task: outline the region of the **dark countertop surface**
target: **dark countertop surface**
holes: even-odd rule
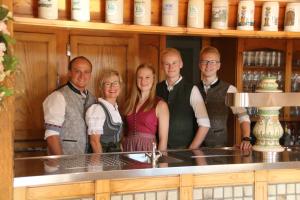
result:
[[[152,165],[151,160],[146,156],[144,152],[89,154],[82,155],[31,157],[23,158],[16,158],[14,162],[15,166],[15,170],[14,187],[34,186],[64,183],[79,181],[89,181],[101,179],[130,178],[137,177],[170,175],[187,174],[202,174],[217,173],[238,172],[269,169],[279,169],[300,168],[300,147],[285,148],[285,151],[277,153],[273,152],[265,153],[253,151],[241,151],[237,149],[229,147],[223,148],[202,148],[198,150],[171,150],[167,152]]]

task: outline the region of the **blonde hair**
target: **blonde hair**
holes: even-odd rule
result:
[[[117,76],[119,80],[120,85],[120,89],[121,87],[122,89],[122,85],[123,83],[122,78],[119,72],[115,70],[111,69],[106,69],[108,70],[105,70],[101,73],[100,78],[99,85],[100,83],[99,87],[100,97],[104,97],[103,90],[104,81],[108,78],[112,77],[113,76]],[[121,89],[119,90],[122,91]]]
[[[182,63],[181,53],[176,49],[174,48],[167,48],[163,50],[161,54],[161,63],[163,62],[163,58],[167,55],[169,54],[173,54],[177,56],[180,62]]]
[[[219,62],[221,57],[219,52],[218,49],[212,46],[208,46],[206,47],[205,47],[202,49],[200,53],[200,57],[204,54],[208,53],[212,53],[216,55],[217,55],[217,56],[219,60]]]
[[[150,69],[153,75],[153,84],[148,98],[146,102],[145,101],[145,106],[143,110],[143,111],[147,111],[155,107],[156,103],[156,80],[155,69],[152,64],[148,63],[144,63],[144,64],[139,65],[136,71],[134,79],[134,83],[132,89],[130,97],[126,101],[124,109],[123,114],[126,115],[133,113],[136,106],[138,102],[141,97],[141,93],[140,90],[137,85],[137,75],[140,69]]]

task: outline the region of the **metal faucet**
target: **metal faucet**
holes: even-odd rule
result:
[[[146,153],[146,157],[147,156],[151,159],[152,167],[156,167],[156,163],[158,159],[162,156],[162,153],[158,150],[157,149],[156,143],[154,141],[152,144],[152,152]]]

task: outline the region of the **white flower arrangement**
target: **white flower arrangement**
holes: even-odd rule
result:
[[[11,14],[6,6],[2,5],[0,7],[0,104],[2,103],[5,97],[10,96],[13,94],[13,88],[9,88],[4,84],[6,84],[6,80],[15,70],[18,62],[16,57],[10,54],[9,48],[12,43],[14,43],[14,41],[11,36],[10,33],[7,28],[7,21],[12,19]]]

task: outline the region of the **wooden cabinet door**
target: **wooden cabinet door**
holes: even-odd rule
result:
[[[71,50],[72,58],[79,56],[85,56],[92,62],[93,66],[92,78],[87,88],[97,96],[99,95],[99,77],[102,70],[112,68],[118,71],[122,76],[124,84],[123,90],[121,94],[119,100],[118,98],[119,103],[124,102],[125,98],[131,86],[133,78],[137,63],[137,39],[134,37],[105,37],[83,36],[70,36],[71,46]]]
[[[19,142],[25,141],[27,144],[31,142],[43,142],[44,132],[44,128],[42,103],[48,94],[56,88],[56,75],[57,71],[56,66],[56,36],[52,34],[41,34],[33,33],[15,32],[14,36],[17,40],[14,53],[19,60],[19,71],[16,75],[16,85],[15,106],[15,122],[14,120],[15,131],[16,149]]]

